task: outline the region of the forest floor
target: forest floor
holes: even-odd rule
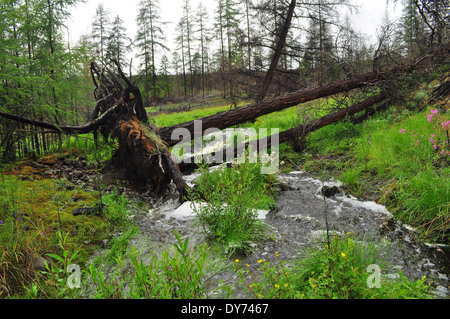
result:
[[[135,231],[129,218],[130,208],[143,204],[131,200],[142,188],[127,181],[125,173],[111,165],[110,158],[116,147],[113,141],[97,149],[90,135],[66,140],[61,151],[41,158],[25,160],[1,167],[0,238],[2,245],[2,264],[10,266],[0,274],[0,298],[9,295],[31,298],[66,297],[69,293],[57,285],[61,278],[56,270],[51,271],[51,281],[46,276],[44,262],[68,264],[74,260],[83,265],[101,247],[115,251],[127,249],[122,237],[115,239],[116,234],[126,235]],[[450,171],[449,158],[433,147],[440,143],[445,154],[446,132],[440,128],[440,123],[449,120],[449,99],[430,105],[427,100],[437,83],[430,80],[417,87],[403,105],[393,105],[388,110],[373,116],[366,121],[355,125],[347,120],[326,127],[310,135],[305,150],[297,154],[287,142],[280,146],[280,172],[301,171],[323,178],[333,178],[342,182],[342,190],[363,200],[370,200],[386,206],[397,219],[417,229],[418,240],[441,244],[449,244],[450,214]],[[226,101],[217,98],[203,101],[200,108],[185,110],[185,104],[150,110],[158,127],[169,126],[219,112],[233,107]],[[246,123],[243,127],[288,129],[302,120],[303,108],[299,106],[259,118],[255,123]],[[336,103],[332,98],[311,102],[312,109],[318,106]],[[435,116],[436,122],[429,121],[431,115]],[[267,181],[268,188],[274,181]],[[431,144],[430,138],[438,141]],[[244,99],[239,105],[247,103]]]

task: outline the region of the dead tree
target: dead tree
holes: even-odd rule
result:
[[[266,148],[271,148],[274,138],[281,144],[292,140],[298,137],[300,131],[305,136],[326,126],[339,121],[347,117],[368,109],[377,104],[384,101],[388,98],[384,93],[380,93],[350,107],[342,109],[338,111],[307,123],[270,136],[263,140],[259,140],[253,145],[262,145]],[[198,168],[198,163],[196,163],[196,157],[194,156],[185,160],[179,164],[180,168],[183,173],[190,173]],[[234,154],[235,158],[238,154],[238,150],[247,149],[250,144],[249,142],[235,146],[232,149],[226,148],[222,150],[223,158],[222,162],[225,162],[227,154]],[[209,154],[203,157],[215,158],[215,154]],[[263,150],[262,148],[258,148],[259,152]],[[213,165],[217,163],[209,163]]]
[[[182,176],[182,172],[188,171],[195,166],[183,165],[177,165],[172,159],[169,147],[176,144],[180,139],[172,140],[172,131],[177,128],[187,128],[194,138],[194,121],[159,129],[150,123],[145,110],[140,92],[136,85],[124,75],[120,67],[119,63],[115,62],[118,70],[118,76],[106,67],[100,67],[95,62],[91,64],[92,79],[95,86],[96,107],[91,122],[82,126],[59,126],[49,123],[2,112],[0,114],[4,118],[66,134],[101,133],[103,137],[117,139],[119,143],[119,148],[114,157],[116,163],[126,168],[129,173],[129,177],[135,181],[145,183],[158,194],[162,193],[173,180],[180,195],[180,200],[184,199],[188,191],[188,187]],[[401,73],[411,71],[418,63],[410,66],[397,68],[381,73],[371,73],[317,87],[307,88],[246,106],[219,113],[202,119],[203,132],[209,128],[223,129],[278,111],[309,101],[360,88],[370,85],[376,85],[379,80],[390,79]],[[299,129],[306,134],[368,108],[386,99],[385,94],[379,94],[349,108],[343,109],[307,124],[279,133],[277,137],[280,143],[288,141],[298,137]],[[272,137],[268,137],[266,148],[271,146]]]
[[[283,49],[285,45],[286,39],[289,31],[297,1],[295,0],[291,0],[289,7],[288,13],[283,26],[281,32],[279,39],[276,44],[275,51],[272,58],[271,64],[263,82],[261,90],[256,100],[257,102],[261,102],[265,97],[273,78],[275,71],[278,66],[279,60],[282,54]]]

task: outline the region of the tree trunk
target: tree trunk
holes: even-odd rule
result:
[[[386,99],[386,95],[382,93],[369,98],[362,102],[323,117],[306,124],[281,132],[278,134],[267,137],[267,139],[257,141],[258,149],[258,153],[265,149],[260,147],[271,148],[275,136],[280,144],[286,142],[296,139],[301,135],[304,137],[309,134],[326,126],[339,121],[348,116],[350,116],[367,109],[376,104],[381,102]],[[192,172],[198,168],[198,164],[195,161],[195,156],[186,160],[179,164],[180,170],[184,173],[188,173]],[[247,149],[250,143],[246,143],[243,145],[238,145],[228,149],[223,149],[223,159],[222,163],[225,163],[227,154],[233,152],[234,156],[232,157],[236,157],[239,149]],[[215,154],[211,154],[211,158],[214,158]]]
[[[263,83],[261,91],[256,99],[257,103],[261,101],[265,98],[276,69],[278,66],[279,60],[282,54],[283,50],[291,23],[294,12],[296,5],[296,0],[292,0],[289,6],[289,10],[278,40],[276,46],[274,54],[272,58],[272,61]]]
[[[222,129],[230,127],[253,120],[264,115],[279,111],[310,101],[329,96],[335,94],[363,87],[369,83],[377,80],[378,75],[374,73],[370,73],[365,75],[346,80],[336,82],[320,87],[307,88],[298,91],[262,101],[227,111],[221,112],[201,119],[203,132],[209,128],[215,128]],[[181,139],[172,140],[172,132],[178,128],[184,128],[188,130],[193,137],[194,133],[194,121],[191,121],[160,129],[160,133],[163,140],[170,145],[176,145]]]

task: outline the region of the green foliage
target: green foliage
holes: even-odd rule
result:
[[[104,162],[110,160],[113,155],[118,147],[116,143],[110,140],[106,141],[99,135],[98,140],[96,144],[92,134],[81,134],[83,135],[72,136],[68,136],[63,142],[62,147],[80,156],[84,156],[88,163],[92,163],[96,164],[99,162]]]
[[[324,157],[328,156],[339,157],[343,166],[334,171],[335,176],[357,195],[362,195],[369,190],[378,194],[380,203],[387,205],[390,211],[404,222],[419,229],[422,239],[446,241],[445,234],[448,229],[448,212],[450,188],[450,169],[446,153],[448,145],[446,131],[441,127],[448,119],[448,115],[432,114],[429,108],[421,112],[398,107],[393,107],[386,112],[378,114],[361,124],[356,125],[343,121],[323,128],[310,136],[309,143],[316,152],[322,150]],[[317,159],[308,159],[303,168],[317,172]],[[428,93],[422,90],[414,95],[416,100],[421,99]],[[372,186],[375,181],[378,185]],[[321,157],[321,162],[326,160]]]
[[[357,241],[348,234],[344,236],[332,236],[329,245],[325,243],[318,247],[304,251],[301,257],[289,263],[291,266],[281,261],[277,252],[277,263],[273,266],[264,260],[259,260],[258,271],[260,275],[256,274],[248,264],[245,269],[237,269],[238,276],[255,298],[304,299],[393,299],[430,298],[431,287],[424,278],[415,282],[409,280],[399,271],[399,280],[391,280],[382,276],[382,272],[388,270],[388,264],[383,260],[386,249],[365,240]],[[379,286],[371,280],[372,272],[368,271],[370,265],[376,265],[381,270]]]
[[[218,242],[229,252],[234,253],[236,249],[245,251],[250,248],[250,244],[264,237],[264,225],[258,218],[256,209],[270,209],[274,204],[274,196],[270,190],[271,176],[260,174],[261,165],[245,163],[233,168],[218,169],[212,172],[206,168],[200,168],[201,175],[197,181],[197,191],[207,202],[194,201],[192,206],[195,213],[194,225],[201,228]]]
[[[58,247],[60,251],[59,253],[48,253],[47,256],[52,258],[53,262],[49,263],[45,262],[45,270],[39,271],[30,288],[26,287],[27,291],[26,299],[27,298],[63,299],[74,299],[79,297],[79,289],[72,289],[68,284],[69,271],[69,266],[74,263],[79,252],[79,250],[71,250],[67,244],[69,234],[64,235],[60,232],[58,232]]]
[[[187,237],[183,242],[181,233],[173,231],[178,242],[174,245],[174,250],[164,250],[159,258],[153,251],[146,257],[147,261],[144,261],[134,246],[129,254],[133,269],[132,274],[123,272],[125,263],[121,258],[117,258],[117,262],[119,269],[115,271],[111,279],[106,279],[104,275],[94,266],[90,264],[88,276],[93,280],[95,287],[95,291],[94,298],[105,299],[113,298],[118,299],[128,298],[135,299],[202,299],[208,296],[204,283],[206,275],[206,260],[208,252],[206,244],[202,245],[195,252],[189,249],[189,240]],[[224,289],[229,291],[229,287],[224,287],[221,283],[218,289]],[[126,285],[129,289],[124,289]]]
[[[32,287],[33,282],[36,276],[40,276],[35,267],[36,260],[43,257],[49,260],[58,255],[61,250],[61,231],[65,234],[63,243],[65,250],[70,252],[79,251],[73,256],[78,264],[83,264],[98,246],[99,241],[110,237],[111,231],[118,231],[128,226],[128,202],[124,197],[113,193],[102,196],[103,205],[99,205],[99,193],[86,191],[73,186],[64,180],[29,180],[25,178],[2,174],[0,194],[0,281],[1,297],[14,296],[23,296],[25,289],[37,289]],[[98,211],[92,211],[90,215],[76,216],[72,215],[75,208],[98,207]],[[48,295],[53,296],[53,292],[47,291],[43,292],[42,284],[35,283],[38,287],[40,297]],[[63,253],[63,258],[68,258],[68,253]],[[55,262],[60,261],[56,257]],[[44,255],[48,253],[53,255]]]

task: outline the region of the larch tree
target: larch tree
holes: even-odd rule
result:
[[[96,46],[96,51],[97,49],[100,59],[100,61],[103,65],[106,61],[105,56],[108,43],[108,39],[111,31],[111,22],[109,16],[110,12],[105,9],[103,3],[100,3],[96,9],[96,13],[94,17],[94,21],[92,23],[92,37]]]
[[[201,70],[201,80],[202,94],[203,98],[205,97],[206,83],[206,67],[208,51],[208,46],[210,42],[209,29],[207,25],[208,19],[208,13],[206,7],[200,2],[196,12],[196,17],[195,21],[196,29],[196,33],[198,33],[198,40],[200,48]]]
[[[160,15],[159,0],[141,0],[139,3],[139,13],[136,19],[138,27],[136,42],[137,47],[141,53],[137,55],[141,60],[142,73],[145,79],[145,90],[147,98],[147,105],[150,105],[149,96],[151,92],[153,99],[153,105],[157,104],[158,89],[157,84],[156,55],[161,49],[168,50],[164,43],[165,37],[162,27],[164,23],[162,21]],[[150,77],[151,79],[151,86],[150,83]]]
[[[113,59],[121,63],[124,68],[129,65],[125,58],[127,54],[131,49],[131,39],[128,37],[126,28],[123,25],[123,21],[118,14],[114,20],[112,24],[111,30],[109,34],[106,53],[106,57],[108,60]]]

